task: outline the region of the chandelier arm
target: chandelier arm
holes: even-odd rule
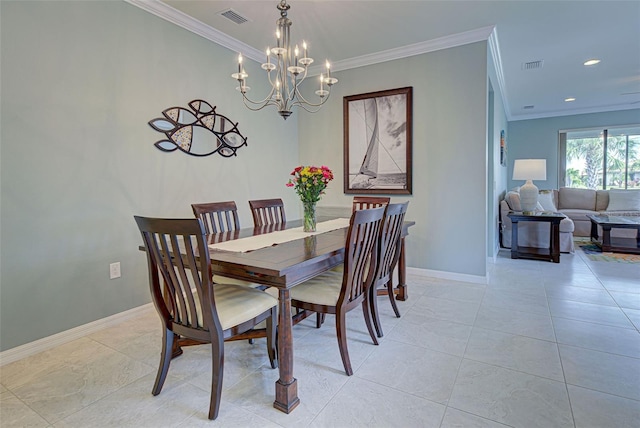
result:
[[[259,101],[254,101],[249,98],[246,94],[241,92],[244,100],[247,101],[252,104],[257,105],[261,104],[268,105],[268,102],[273,99],[273,94],[275,90],[273,86],[271,90],[269,93],[263,100]],[[246,106],[246,102],[245,103]]]
[[[251,100],[246,97],[243,97],[243,101],[246,107],[252,110],[256,111],[261,109],[269,105],[273,104],[273,101],[269,99],[262,102],[255,102]],[[252,107],[254,106],[259,106],[257,107]]]
[[[271,72],[270,70],[267,74],[268,81],[271,87],[271,93],[269,94],[272,94],[275,89],[275,83],[272,79],[271,76]],[[278,71],[276,71],[276,78],[278,78]]]
[[[298,83],[295,78],[294,76],[292,79],[292,87],[290,91],[288,92],[287,96],[287,100],[292,100],[290,101],[294,102],[296,96],[299,91],[298,88]]]
[[[299,84],[300,84],[305,80],[307,76],[308,68],[306,67],[304,67],[304,74],[303,72],[301,79],[300,77]]]
[[[321,106],[329,99],[331,91],[328,91],[327,97],[323,97],[321,102],[319,103],[313,103],[309,101],[306,100],[302,95],[298,89],[296,94],[297,98],[299,99],[293,102],[292,106],[303,106],[304,104],[308,105],[312,107],[317,107]]]
[[[270,105],[277,105],[274,101],[270,99],[263,103],[257,103],[252,101],[245,96],[243,99],[244,105],[250,110],[254,111],[258,111]],[[259,105],[258,107],[254,107],[246,102],[253,103],[251,104]]]
[[[296,103],[291,107],[296,106],[301,108],[310,113],[315,113],[319,111],[321,107],[326,101],[328,98],[327,96],[324,101],[319,104],[308,104]],[[308,107],[315,107],[315,109],[311,109]]]
[[[289,94],[289,97],[292,101],[296,96],[296,94],[299,98],[303,98],[301,96],[298,88],[303,82],[307,76],[307,71],[308,71],[307,67],[304,67],[304,73],[300,79],[296,78],[298,77],[292,73],[291,74],[291,79],[293,83],[293,87]]]

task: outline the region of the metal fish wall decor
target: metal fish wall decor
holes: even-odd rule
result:
[[[167,139],[160,140],[154,144],[158,149],[167,152],[178,150],[190,155],[202,157],[217,153],[224,157],[237,156],[236,152],[239,148],[247,145],[247,138],[242,136],[238,128],[238,123],[234,123],[226,117],[217,113],[210,104],[202,100],[194,100],[189,103],[190,110],[182,107],[171,107],[162,112],[164,117],[154,119],[148,122],[153,129],[166,135]]]

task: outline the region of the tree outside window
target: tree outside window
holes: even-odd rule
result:
[[[571,131],[566,133],[566,146],[565,155],[566,159],[565,186],[570,187],[597,189],[640,189],[640,127],[627,127],[625,128],[614,128],[595,131]]]

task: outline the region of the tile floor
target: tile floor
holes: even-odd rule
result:
[[[187,348],[183,356],[173,361],[162,393],[155,398],[151,394],[160,348],[160,328],[153,309],[121,327],[110,328],[0,368],[0,426],[5,427],[302,427],[584,427],[605,428],[640,427],[640,264],[589,261],[579,250],[575,255],[561,255],[561,264],[511,259],[504,249],[490,269],[490,284],[480,285],[409,276],[409,301],[399,302],[402,318],[396,319],[384,298],[380,297],[385,335],[378,347],[370,342],[360,311],[351,312],[348,321],[348,335],[354,375],[348,378],[343,372],[331,316],[321,330],[313,328],[313,317],[295,327],[295,370],[302,404],[288,416],[272,408],[277,371],[269,368],[263,341],[229,343],[226,350],[224,387],[220,415],[216,421],[207,421],[210,375],[209,351],[206,346]]]

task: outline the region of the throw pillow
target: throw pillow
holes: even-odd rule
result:
[[[640,211],[640,191],[634,190],[609,190],[609,203],[606,211]]]
[[[544,211],[557,212],[557,208],[555,207],[553,190],[540,190],[538,200],[539,204],[542,206]]]
[[[596,203],[596,191],[592,189],[573,188],[563,187],[559,189],[558,200],[558,207],[560,210],[565,209],[578,209],[595,211]]]
[[[505,199],[511,210],[516,211],[522,211],[520,201],[520,196],[518,192],[510,191],[506,194]]]

